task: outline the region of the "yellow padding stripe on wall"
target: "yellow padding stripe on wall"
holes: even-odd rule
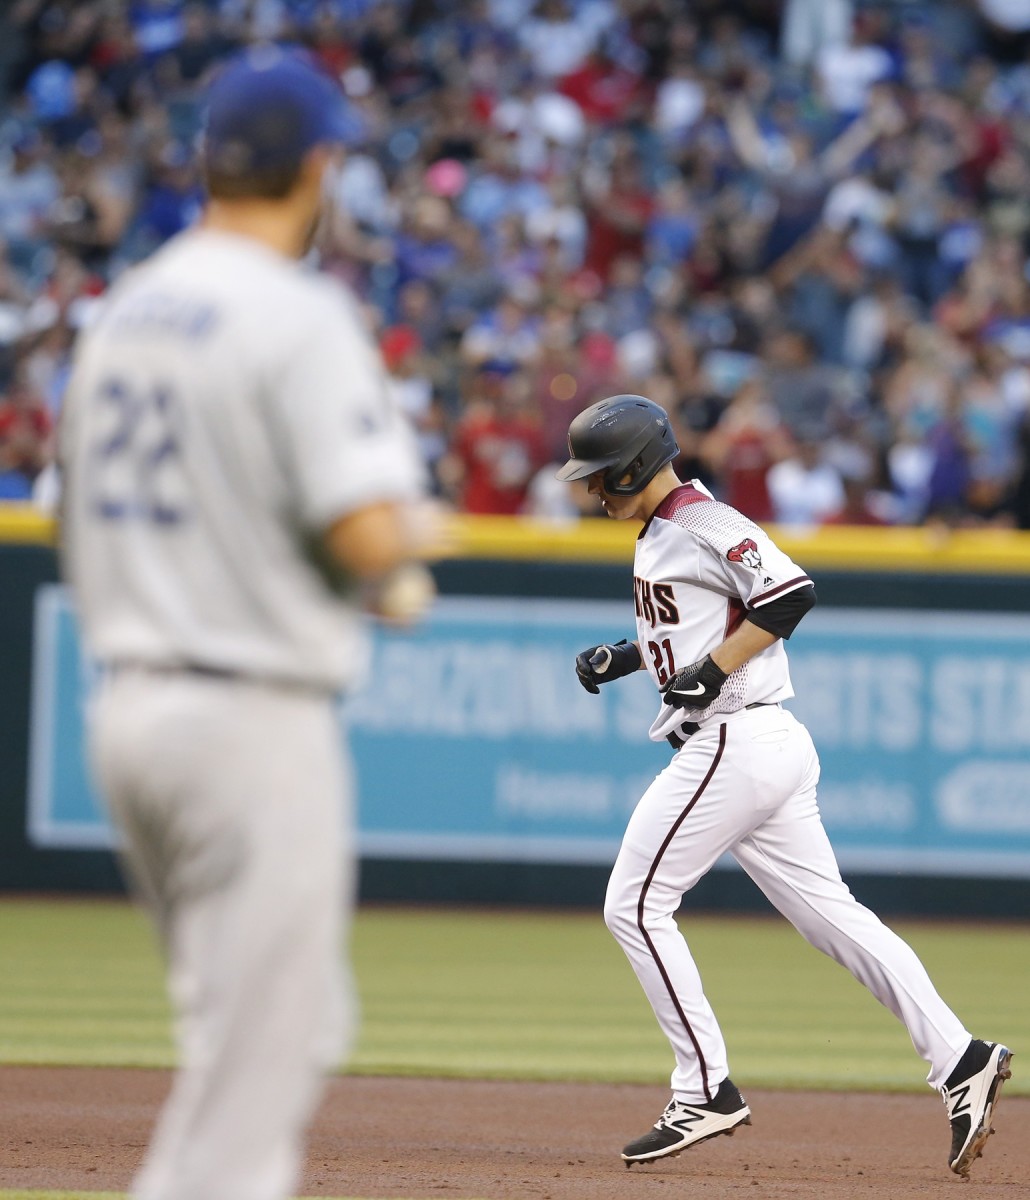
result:
[[[807,570],[827,569],[940,573],[1030,574],[1030,533],[1005,530],[957,530],[900,527],[882,528],[834,526],[803,533],[770,526],[770,531],[781,548]],[[608,563],[630,563],[639,524],[590,520],[566,526],[509,517],[458,517],[458,542],[464,557]]]
[[[780,528],[769,529],[782,549],[806,569],[935,573],[1019,575],[1030,574],[1030,532],[984,529],[825,527],[803,534]],[[573,524],[559,524],[521,518],[461,515],[454,519],[457,558],[612,564],[631,564],[638,524],[589,519]],[[0,543],[53,545],[54,520],[25,504],[0,504]]]
[[[0,543],[14,544],[33,543],[48,545],[53,544],[55,529],[55,524],[52,518],[43,514],[30,504],[5,502],[0,504]]]

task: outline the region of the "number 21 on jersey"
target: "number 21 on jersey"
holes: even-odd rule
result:
[[[660,624],[667,626],[680,624],[680,617],[672,585],[668,583],[651,581],[638,577],[634,577],[635,614],[653,629]],[[663,686],[677,672],[670,640],[665,638],[660,641],[648,640],[647,646],[652,658],[659,685]]]
[[[659,686],[663,686],[675,675],[677,670],[670,639],[666,638],[659,642],[651,640],[646,643],[652,658]]]

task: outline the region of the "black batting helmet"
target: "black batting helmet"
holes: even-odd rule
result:
[[[585,409],[571,422],[568,433],[569,460],[557,473],[558,480],[571,481],[585,478],[600,470],[604,470],[603,487],[612,496],[634,496],[641,492],[662,467],[674,459],[680,453],[666,411],[653,401],[639,395],[623,394],[604,399]]]

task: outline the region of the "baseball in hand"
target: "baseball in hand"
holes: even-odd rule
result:
[[[385,579],[377,590],[372,610],[384,620],[393,624],[405,626],[411,625],[425,615],[436,595],[435,581],[427,568],[421,564],[409,563],[398,568]]]

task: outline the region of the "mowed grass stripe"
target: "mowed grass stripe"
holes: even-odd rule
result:
[[[625,959],[596,913],[383,909],[362,909],[353,930],[352,949],[361,998],[362,1025],[351,1073],[661,1083],[669,1079],[670,1053]],[[808,946],[785,921],[773,918],[740,919],[686,915],[681,921],[729,1043],[734,1078],[744,1085],[917,1090],[926,1074],[902,1026],[842,969]],[[169,1066],[174,1058],[161,964],[146,921],[122,901],[0,901],[0,955],[5,965],[5,986],[0,991],[0,1063]],[[978,1034],[1006,1040],[1017,1052],[1030,1047],[1030,941],[1026,925],[906,924],[897,927],[922,957],[942,994]],[[1023,1080],[1019,1055],[1010,1091],[1030,1093],[1030,1071]]]
[[[120,1193],[105,1192],[10,1190],[0,1189],[0,1200],[123,1200],[124,1194]]]

